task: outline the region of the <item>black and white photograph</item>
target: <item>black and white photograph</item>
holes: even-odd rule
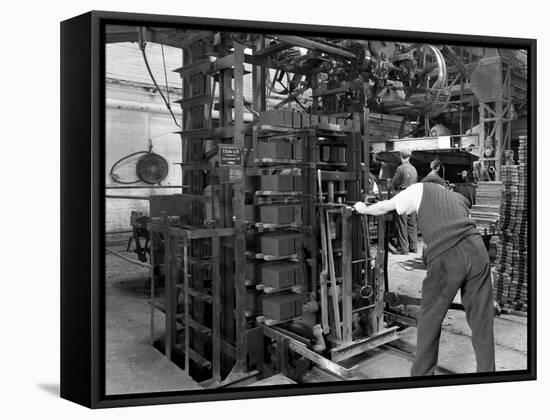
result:
[[[268,387],[291,390],[315,384],[394,379],[396,384],[411,378],[520,372],[528,370],[528,330],[532,280],[530,276],[530,157],[528,51],[477,42],[446,43],[444,39],[427,42],[413,38],[345,37],[218,28],[109,23],[104,26],[104,220],[105,396]]]

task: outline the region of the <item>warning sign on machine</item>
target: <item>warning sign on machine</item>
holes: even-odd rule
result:
[[[242,150],[241,148],[229,145],[219,145],[219,166],[238,166],[242,165]]]

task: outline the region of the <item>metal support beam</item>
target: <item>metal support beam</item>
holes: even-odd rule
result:
[[[378,332],[374,335],[339,346],[335,348],[331,349],[331,357],[332,361],[337,362],[343,361],[360,354],[378,347],[399,338],[399,335],[397,331],[398,327],[392,327]]]
[[[270,331],[266,331],[266,335],[271,336],[280,337],[283,339],[287,340],[288,346],[288,350],[296,353],[304,357],[323,369],[336,376],[344,380],[367,379],[364,374],[357,369],[348,369],[324,357],[323,356],[308,349],[306,345],[290,337],[283,333],[274,330],[268,326],[264,326],[264,329],[269,329]]]
[[[245,216],[244,169],[244,158],[241,163],[240,167],[233,169],[233,171],[241,171],[236,173],[236,177],[234,185],[234,206],[235,230],[235,266],[236,318],[236,364],[246,370],[247,343],[246,345],[246,319],[245,315],[246,303],[245,268],[246,258],[245,253],[246,249],[245,244],[245,227],[244,222]],[[244,104],[243,97],[244,91],[243,87],[244,67],[244,46],[236,42],[234,44],[234,96],[233,100],[234,106],[234,134],[233,145],[242,149],[244,148],[244,125],[243,116]]]

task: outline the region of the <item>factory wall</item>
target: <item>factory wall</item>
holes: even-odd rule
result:
[[[106,45],[106,142],[105,181],[107,195],[120,195],[137,197],[134,199],[106,198],[106,232],[130,230],[130,211],[148,212],[148,202],[145,198],[150,195],[174,194],[181,192],[181,168],[176,163],[182,161],[180,136],[173,133],[181,129],[175,125],[165,105],[152,82],[144,63],[142,55],[136,43],[116,43]],[[163,186],[174,186],[174,188],[152,188],[143,182],[132,185],[148,188],[137,188],[113,189],[109,187],[121,187],[109,175],[112,165],[118,160],[134,152],[147,150],[148,138],[152,138],[153,151],[164,157],[169,163],[169,175],[162,183]],[[166,83],[170,89],[170,103],[180,99],[182,82],[179,74],[173,71],[182,65],[182,50],[148,42],[146,49],[147,58],[156,81],[166,93]],[[135,165],[140,156],[136,156],[125,161],[114,171],[124,180],[136,180]],[[244,98],[248,101],[252,101],[252,88],[251,65],[245,64],[246,75],[244,79]],[[182,118],[180,105],[173,104],[173,110],[179,122]],[[249,123],[252,119],[252,115],[245,111],[244,120]],[[214,111],[212,117],[216,120],[218,112]],[[286,96],[273,94],[281,100]],[[218,95],[218,85],[214,96]]]
[[[178,130],[168,112],[160,96],[156,91],[147,71],[140,51],[136,43],[118,43],[106,45],[106,141],[105,172],[106,195],[145,197],[156,194],[172,194],[182,191],[177,188],[154,188],[141,182],[132,185],[146,188],[136,188],[114,189],[109,187],[121,187],[109,175],[112,165],[118,160],[134,152],[146,150],[151,137],[154,152],[164,157],[169,162],[169,172],[167,178],[162,182],[163,186],[181,186],[181,171],[179,166],[173,163],[181,162],[181,144],[179,135],[172,133]],[[164,46],[164,52],[158,44],[147,43],[146,52],[150,66],[157,82],[163,87],[166,83],[164,69],[165,62],[167,82],[171,89],[170,102],[181,98],[174,93],[174,88],[181,88],[181,78],[173,70],[181,66],[182,60],[181,50]],[[130,230],[130,211],[148,212],[148,200],[142,199],[106,198],[106,232]],[[137,161],[142,155],[138,155],[119,164],[114,172],[124,180],[136,180],[135,166]],[[180,106],[174,105],[174,110],[181,121]]]
[[[106,97],[106,141],[105,172],[106,195],[116,195],[145,197],[156,194],[172,194],[182,191],[175,186],[181,186],[181,169],[176,163],[181,161],[181,145],[180,136],[173,133],[178,130],[170,116],[164,109],[157,95],[133,87],[108,85]],[[111,167],[116,161],[137,151],[147,150],[149,137],[151,139],[154,152],[164,157],[169,164],[169,172],[167,178],[160,184],[164,186],[172,185],[176,188],[155,188],[141,182],[131,185],[145,188],[136,188],[112,189],[108,187],[123,186],[113,181],[109,174]],[[106,198],[106,232],[110,232],[130,229],[130,214],[132,210],[148,213],[148,201],[144,199],[134,199]],[[115,169],[115,173],[123,180],[136,180],[135,167],[137,161],[142,155],[138,155],[124,161]]]

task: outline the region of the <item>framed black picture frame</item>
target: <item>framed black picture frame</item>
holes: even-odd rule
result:
[[[536,379],[536,95],[536,40],[511,38],[293,24],[287,23],[260,22],[174,16],[92,11],[61,23],[61,305],[61,397],[92,408],[143,405],[344,392],[530,380]],[[126,26],[130,28],[181,28],[199,31],[224,31],[228,33],[260,34],[277,33],[288,37],[386,40],[398,42],[438,44],[524,50],[526,55],[526,135],[529,140],[526,150],[527,173],[526,210],[528,217],[527,294],[525,298],[525,312],[527,319],[527,342],[526,369],[484,373],[449,373],[427,377],[378,378],[338,382],[275,385],[228,388],[197,389],[180,391],[107,395],[105,388],[106,357],[105,352],[105,263],[105,176],[106,172],[105,69],[105,47],[107,40],[106,25]],[[131,35],[110,33],[111,37],[121,36],[128,40],[140,43],[139,30],[130,29]],[[230,166],[237,155],[240,165],[242,158],[238,148],[227,160]]]

